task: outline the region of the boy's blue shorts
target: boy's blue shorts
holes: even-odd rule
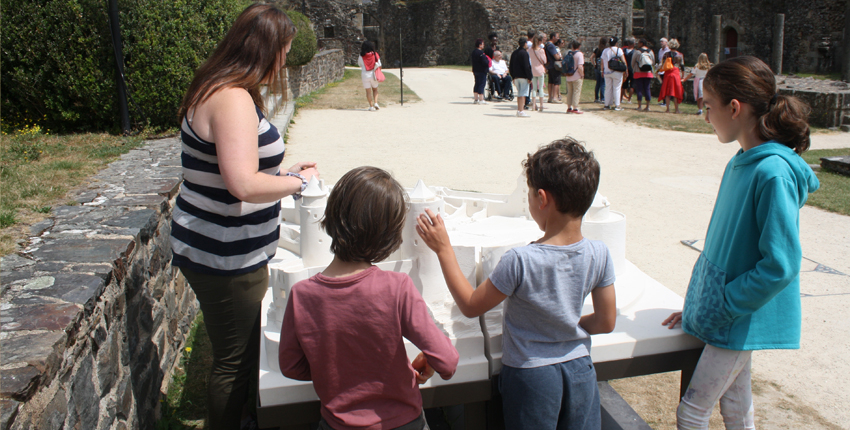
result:
[[[572,360],[535,368],[515,368],[503,365],[499,379],[499,389],[503,399],[503,411],[506,429],[558,429],[599,430],[601,426],[600,399],[597,385],[595,368],[589,355]]]

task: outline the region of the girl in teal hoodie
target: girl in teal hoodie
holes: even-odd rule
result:
[[[755,57],[736,57],[720,63],[709,71],[704,81],[704,98],[706,117],[722,143],[737,141],[742,147],[726,166],[706,236],[705,247],[694,267],[682,312],[676,312],[662,323],[672,328],[681,322],[684,331],[704,341],[706,346],[677,411],[678,429],[707,429],[713,407],[719,400],[726,429],[754,429],[750,371],[752,351],[762,349],[798,349],[801,329],[801,310],[799,276],[802,255],[799,237],[799,210],[819,185],[816,176],[799,155],[809,148],[808,106],[795,98],[777,94],[773,73],[765,63]]]

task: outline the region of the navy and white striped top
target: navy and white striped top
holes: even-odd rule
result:
[[[266,265],[275,254],[279,237],[279,223],[280,201],[256,204],[241,201],[229,192],[220,173],[215,143],[205,141],[196,135],[188,121],[185,117],[181,125],[183,183],[173,211],[171,242],[173,253],[172,265],[207,274],[229,276],[247,273]],[[283,140],[275,126],[266,120],[260,109],[256,108],[259,119],[258,134],[259,172],[278,176],[285,149]]]

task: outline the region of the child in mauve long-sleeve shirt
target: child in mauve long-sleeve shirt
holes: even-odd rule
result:
[[[425,303],[408,275],[379,269],[370,263],[383,260],[400,246],[406,215],[404,190],[386,171],[371,167],[360,167],[346,174],[334,187],[329,198],[322,225],[332,239],[333,261],[323,272],[294,285],[290,292],[282,326],[279,354],[280,369],[285,376],[299,380],[311,380],[322,404],[320,429],[392,429],[403,426],[407,429],[427,429],[417,383],[424,383],[436,371],[444,379],[452,378],[460,356],[451,342],[432,320]],[[408,359],[402,337],[407,338],[422,351],[411,363]]]

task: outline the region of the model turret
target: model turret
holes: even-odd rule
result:
[[[314,175],[302,193],[300,209],[300,253],[304,267],[326,266],[332,261],[333,255],[330,250],[331,240],[319,223],[324,215],[329,191],[324,185],[324,181],[320,181]]]

